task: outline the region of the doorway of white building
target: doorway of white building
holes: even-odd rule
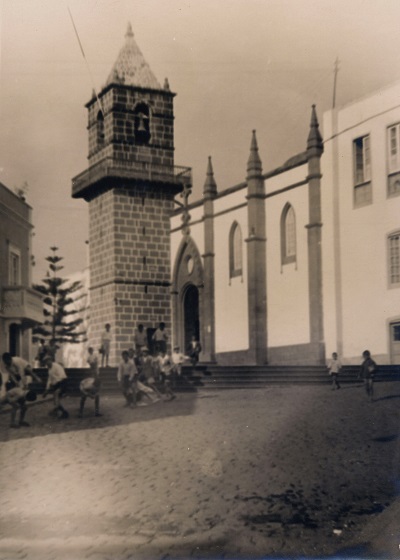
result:
[[[21,326],[13,322],[9,327],[9,351],[12,356],[20,356],[21,352]]]
[[[400,364],[400,321],[396,322],[390,323],[390,344],[391,364]]]

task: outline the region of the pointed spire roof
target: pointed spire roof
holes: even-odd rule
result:
[[[262,175],[262,163],[258,153],[258,147],[256,135],[256,131],[254,129],[252,132],[252,137],[249,158],[247,164],[247,169],[248,175]]]
[[[316,148],[318,150],[323,151],[323,144],[322,137],[319,130],[319,125],[317,116],[316,111],[316,107],[314,103],[312,106],[311,120],[310,125],[310,129],[307,141],[307,148],[308,150]]]
[[[217,186],[216,182],[214,178],[214,174],[213,169],[211,156],[208,157],[207,174],[203,190],[203,193],[205,197],[215,197],[217,194]]]
[[[129,22],[125,38],[125,44],[121,49],[114,65],[108,77],[106,85],[113,83],[119,83],[125,85],[161,90],[162,88],[144,58],[134,38],[131,24]]]

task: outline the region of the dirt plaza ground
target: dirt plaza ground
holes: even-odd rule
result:
[[[9,429],[9,414],[0,414],[0,559],[5,560],[23,559],[60,560],[104,560],[196,558],[318,558],[334,554],[338,557],[367,557],[398,558],[400,541],[400,509],[397,499],[400,451],[399,426],[400,383],[377,383],[374,403],[368,402],[362,386],[346,386],[333,392],[329,386],[272,386],[261,389],[213,391],[179,395],[177,400],[134,409],[124,408],[122,396],[103,397],[101,404],[102,417],[95,419],[92,401],[87,403],[83,420],[78,418],[78,399],[69,397],[64,402],[70,413],[69,420],[55,420],[47,415],[52,405],[48,402],[35,405],[28,411],[29,428]]]

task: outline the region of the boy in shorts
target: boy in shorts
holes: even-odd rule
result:
[[[373,387],[374,379],[375,375],[377,371],[377,367],[376,363],[371,357],[370,350],[365,350],[362,355],[363,359],[361,366],[361,376],[364,380],[365,387],[367,396],[371,402],[373,401],[374,385]]]
[[[29,423],[24,420],[27,409],[26,401],[35,401],[37,397],[35,392],[21,387],[16,386],[8,390],[0,399],[0,405],[10,404],[11,408],[11,418],[10,427],[12,428],[29,427]],[[17,420],[17,416],[18,410],[20,414],[18,423]]]
[[[80,407],[78,417],[81,418],[83,417],[83,412],[85,403],[87,398],[93,399],[95,407],[95,416],[98,417],[102,416],[99,410],[100,399],[99,392],[101,383],[99,377],[88,377],[82,380],[80,384],[80,394],[81,392]]]
[[[51,416],[55,416],[61,419],[65,419],[69,417],[69,414],[66,409],[62,406],[61,401],[62,397],[65,395],[67,387],[67,376],[63,367],[61,364],[54,362],[52,358],[48,357],[45,361],[45,364],[48,369],[48,378],[47,385],[42,397],[45,398],[49,392],[53,393],[54,401],[54,409],[50,413]]]

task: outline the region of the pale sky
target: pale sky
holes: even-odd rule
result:
[[[71,198],[71,179],[87,167],[87,116],[84,104],[90,99],[93,85],[99,90],[104,83],[123,43],[128,21],[132,24],[136,41],[159,82],[168,77],[171,89],[175,94],[175,164],[193,167],[194,199],[200,196],[205,178],[207,158],[211,154],[218,188],[222,190],[245,180],[252,128],[256,130],[264,172],[276,167],[291,156],[305,149],[311,104],[316,102],[320,123],[324,111],[332,107],[333,68],[336,57],[340,60],[336,104],[341,105],[400,78],[400,51],[399,46],[400,0],[8,0],[1,0],[0,181],[13,190],[28,182],[27,202],[33,207],[34,238],[33,251],[36,261],[33,273],[35,282],[44,276],[50,246],[57,245],[64,259],[65,275],[83,269],[86,263],[86,241],[88,237],[88,204]],[[73,15],[89,68],[83,59],[67,8]]]

